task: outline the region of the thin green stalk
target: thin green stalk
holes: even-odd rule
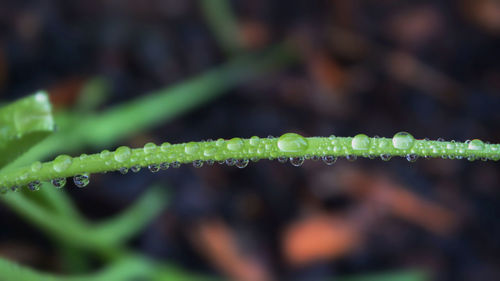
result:
[[[219,139],[215,141],[193,142],[176,144],[164,143],[160,146],[150,143],[141,148],[131,149],[124,146],[120,147],[113,152],[105,150],[98,154],[87,155],[83,154],[79,157],[71,157],[67,155],[60,155],[52,161],[44,163],[36,162],[30,166],[21,167],[9,172],[0,173],[0,186],[7,187],[27,185],[31,183],[30,187],[36,186],[38,182],[77,176],[75,183],[81,187],[85,186],[88,182],[88,174],[119,170],[124,173],[129,169],[136,171],[145,166],[154,172],[184,163],[193,163],[195,167],[200,167],[205,163],[222,162],[244,168],[250,160],[256,161],[260,159],[277,159],[282,162],[289,159],[294,166],[300,166],[305,159],[321,157],[327,164],[331,164],[339,157],[345,157],[352,160],[358,157],[365,157],[369,158],[380,157],[384,160],[388,160],[394,156],[405,156],[409,161],[413,161],[420,157],[441,157],[450,159],[491,160],[499,161],[500,157],[500,144],[489,144],[477,139],[465,142],[418,140],[408,133],[400,132],[392,138],[371,138],[363,134],[352,137],[314,137],[306,138],[294,133],[287,133],[278,138],[260,138],[255,136],[248,139],[233,138],[229,140]]]

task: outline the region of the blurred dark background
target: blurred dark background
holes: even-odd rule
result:
[[[109,82],[110,88],[106,101],[99,106],[98,111],[205,72],[240,54],[260,52],[285,40],[295,49],[296,62],[280,70],[235,87],[225,95],[172,121],[125,139],[121,143],[138,147],[149,141],[160,143],[222,138],[279,135],[285,132],[295,132],[308,136],[352,136],[358,133],[388,137],[401,130],[409,131],[417,138],[466,140],[472,137],[499,144],[500,99],[500,2],[494,0],[426,1],[378,0],[352,1],[290,0],[286,1],[242,0],[229,1],[235,20],[236,37],[229,36],[229,45],[216,36],[217,32],[199,1],[169,0],[34,1],[0,0],[0,98],[4,103],[29,94],[39,89],[48,89],[56,110],[73,110],[81,88],[96,75]],[[499,168],[496,162],[437,159],[422,159],[410,164],[402,158],[389,161],[360,159],[352,163],[340,158],[334,166],[308,160],[301,168],[272,161],[253,162],[245,169],[216,165],[196,169],[188,165],[154,174],[145,171],[124,175],[113,173],[94,176],[90,188],[69,191],[83,213],[95,219],[110,215],[130,204],[143,189],[155,181],[169,183],[171,197],[169,207],[130,244],[134,249],[158,260],[167,260],[194,272],[227,277],[232,280],[334,280],[338,276],[416,268],[429,273],[432,280],[500,280]],[[61,273],[59,257],[47,239],[38,231],[2,208],[1,214],[9,223],[9,229],[0,231],[0,255],[35,268]]]

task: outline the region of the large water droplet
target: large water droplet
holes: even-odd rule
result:
[[[238,151],[242,149],[244,144],[242,140],[239,138],[233,138],[227,142],[227,146],[228,150],[234,151]]]
[[[39,190],[41,186],[41,182],[37,180],[36,180],[32,182],[31,182],[28,184],[28,188],[33,191],[37,191]]]
[[[35,161],[37,162],[32,163],[31,168],[32,172],[36,172],[40,170],[42,167],[42,165],[40,161]]]
[[[119,162],[121,163],[126,161],[130,158],[131,154],[131,150],[130,148],[125,146],[120,146],[122,147],[117,148],[115,152],[114,153],[114,159]]]
[[[155,143],[149,142],[146,144],[145,144],[143,149],[144,151],[144,153],[149,154],[154,153],[157,149],[157,145]]]
[[[304,158],[302,157],[290,157],[290,162],[293,166],[297,167],[301,166],[304,162]]]
[[[137,165],[135,165],[131,167],[130,170],[135,173],[139,172],[141,170],[141,166]]]
[[[325,156],[323,156],[322,159],[324,163],[328,165],[332,165],[336,162],[337,158],[337,157],[329,155]]]
[[[110,151],[108,150],[103,150],[102,152],[101,150],[100,157],[101,159],[105,159],[106,158],[110,155]]]
[[[196,154],[199,150],[200,148],[198,143],[194,142],[190,142],[185,145],[185,150],[184,148],[185,153],[191,155]]]
[[[237,161],[236,159],[236,163],[235,165],[239,168],[244,168],[248,165],[249,161],[248,159],[238,159]]]
[[[482,141],[478,139],[473,139],[475,140],[471,140],[468,144],[468,149],[471,150],[480,150],[484,149],[484,145],[483,141]]]
[[[62,177],[64,178],[56,178],[51,180],[52,185],[57,188],[59,189],[64,187],[65,186],[67,181],[66,178]]]
[[[66,155],[60,155],[56,157],[53,162],[53,169],[57,172],[61,172],[65,170],[71,166],[72,162],[72,160],[70,156]]]
[[[260,138],[257,136],[252,136],[249,141],[250,145],[255,146],[259,144],[260,142]]]
[[[393,136],[392,142],[394,147],[398,149],[410,149],[413,145],[415,140],[413,136],[410,134],[406,132],[399,132]]]
[[[364,134],[358,134],[352,139],[351,144],[353,149],[358,150],[368,150],[370,147],[370,138]]]
[[[74,183],[78,188],[82,188],[88,185],[89,183],[89,178],[90,178],[88,173],[84,173],[84,174],[74,176],[73,179]]]
[[[169,167],[170,166],[169,163],[165,162],[164,162],[160,164],[160,169],[163,170],[167,170]]]
[[[167,142],[165,142],[161,144],[160,150],[163,152],[169,151],[168,150],[171,146],[171,144]]]
[[[308,143],[307,139],[302,136],[298,134],[292,133],[286,133],[281,136],[278,140],[277,145],[280,151],[285,152],[301,152],[305,151],[308,147]]]
[[[218,151],[214,148],[212,147],[208,147],[206,148],[205,148],[203,152],[204,156],[209,157],[210,157],[214,156],[217,152]]]

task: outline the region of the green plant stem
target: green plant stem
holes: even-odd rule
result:
[[[151,166],[156,169],[159,164],[186,163],[192,163],[196,161],[223,161],[232,159],[246,161],[251,160],[285,158],[300,158],[307,159],[314,156],[349,157],[365,157],[392,156],[433,157],[444,157],[452,159],[458,158],[499,160],[500,144],[485,144],[479,140],[474,140],[470,142],[454,142],[419,140],[412,140],[411,146],[403,149],[394,144],[394,138],[369,138],[363,135],[361,146],[356,141],[361,138],[353,137],[315,137],[305,138],[295,134],[286,134],[279,138],[267,138],[263,139],[256,137],[248,139],[234,138],[230,140],[220,139],[216,141],[183,143],[172,145],[166,142],[160,146],[148,144],[143,148],[131,149],[127,147],[121,147],[113,152],[105,151],[99,154],[86,155],[79,157],[60,156],[53,161],[46,162],[40,165],[20,167],[7,173],[0,173],[0,186],[8,187],[13,186],[22,186],[34,181],[46,181],[56,178],[64,178],[87,173],[95,173],[119,170],[125,168]],[[287,135],[292,137],[287,139]]]

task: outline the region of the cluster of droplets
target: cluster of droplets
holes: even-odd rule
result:
[[[466,158],[471,161],[479,159],[499,161],[500,157],[500,145],[490,145],[477,139],[467,141],[463,143],[452,141],[447,142],[440,138],[435,141],[423,140],[417,140],[410,134],[406,132],[399,132],[391,138],[369,137],[363,133],[350,138],[331,136],[327,138],[306,138],[296,133],[287,133],[277,138],[270,136],[266,138],[261,138],[254,136],[246,140],[239,138],[210,140],[173,145],[167,142],[158,146],[153,143],[148,143],[141,149],[131,149],[125,146],[118,147],[114,152],[104,150],[95,155],[90,155],[83,154],[75,160],[67,155],[57,156],[51,163],[34,162],[27,173],[18,176],[18,181],[25,181],[30,173],[37,173],[41,170],[55,176],[50,181],[57,189],[66,186],[66,178],[59,176],[64,173],[69,174],[68,169],[85,170],[83,166],[87,160],[91,161],[96,160],[105,164],[107,170],[116,170],[123,174],[130,172],[137,173],[144,167],[154,173],[171,168],[179,168],[182,163],[191,163],[195,168],[199,168],[216,163],[243,168],[247,167],[250,161],[256,162],[265,155],[270,160],[276,160],[281,163],[289,163],[294,166],[300,166],[307,160],[317,161],[321,160],[327,165],[333,165],[341,155],[349,161],[355,161],[359,156],[372,159],[379,157],[384,161],[388,161],[395,156],[405,157],[410,162],[415,162],[421,156],[425,158],[438,157],[449,159],[459,159]],[[82,173],[73,177],[74,184],[79,188],[89,185],[89,173]],[[38,190],[42,183],[38,180],[34,180],[26,186],[31,190]],[[19,184],[9,188],[14,191],[19,189]],[[2,187],[0,193],[10,189]]]

